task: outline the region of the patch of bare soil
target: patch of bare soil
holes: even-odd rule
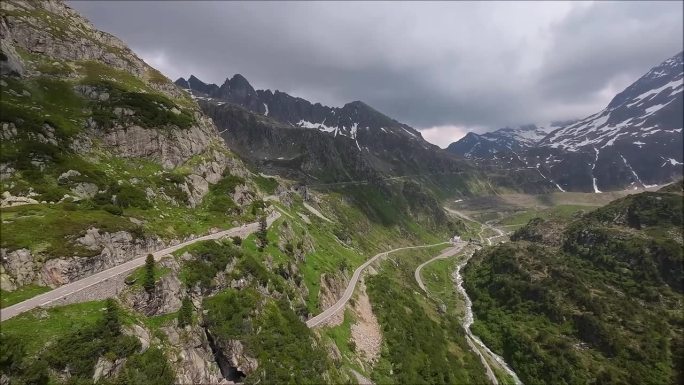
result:
[[[372,311],[372,307],[366,292],[365,281],[361,280],[358,290],[359,294],[355,301],[353,309],[356,315],[356,322],[351,327],[351,335],[356,347],[357,354],[366,362],[372,365],[378,360],[380,352],[382,340],[382,336],[380,326],[377,319]]]

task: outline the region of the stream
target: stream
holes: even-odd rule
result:
[[[510,376],[516,385],[522,385],[522,383],[514,371],[510,368],[502,357],[493,352],[476,336],[471,332],[470,327],[474,323],[474,318],[472,310],[472,302],[463,286],[463,278],[460,272],[472,256],[472,252],[462,262],[458,264],[453,274],[453,278],[459,292],[463,296],[465,305],[465,313],[462,324],[466,334],[468,341],[471,346],[478,354],[483,362],[487,371],[487,375],[493,383],[498,385],[498,381],[494,375],[491,369],[483,356],[482,351],[498,364],[498,366]],[[473,346],[473,342],[477,347]]]

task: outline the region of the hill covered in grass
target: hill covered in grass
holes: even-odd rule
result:
[[[680,383],[683,378],[684,341],[681,336],[684,323],[681,311],[684,289],[682,234],[682,196],[676,193],[646,192],[622,198],[572,221],[534,219],[512,236],[513,242],[482,250],[475,255],[465,270],[466,288],[472,299],[476,320],[473,329],[492,349],[502,355],[526,384],[561,383],[572,384],[589,383],[668,384]]]

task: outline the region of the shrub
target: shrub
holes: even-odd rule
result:
[[[192,252],[197,258],[184,264],[181,274],[185,283],[190,287],[197,285],[204,289],[211,287],[212,280],[220,270],[224,270],[227,264],[235,258],[240,258],[242,254],[240,250],[228,244],[221,244],[211,241],[198,243]]]
[[[110,213],[111,214],[119,216],[123,214],[123,210],[121,207],[111,204],[107,204],[103,206],[102,205],[102,209]]]
[[[237,207],[231,197],[226,195],[220,195],[222,196],[217,196],[212,199],[208,207],[209,211],[217,213],[225,214],[229,212]]]
[[[111,193],[107,192],[100,192],[96,193],[92,200],[96,205],[101,206],[107,205],[112,203],[112,197]]]
[[[116,193],[116,204],[123,208],[133,207],[137,207],[143,209],[148,209],[150,205],[145,192],[141,189],[137,187],[130,185],[124,185],[119,187],[118,191]]]
[[[135,355],[127,361],[122,374],[119,377],[117,383],[130,384],[163,385],[170,385],[174,383],[174,373],[168,362],[162,350],[156,347],[151,347],[140,355]]]

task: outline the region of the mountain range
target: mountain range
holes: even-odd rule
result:
[[[418,131],[385,115],[360,101],[350,102],[341,107],[329,107],[278,91],[255,90],[241,74],[229,78],[220,86],[205,83],[193,76],[176,80],[175,84],[184,89],[198,102],[205,113],[213,119],[229,147],[252,164],[271,172],[283,174],[300,179],[311,185],[368,182],[382,184],[389,180],[408,178],[424,179],[429,187],[444,191],[457,189],[468,195],[475,187],[471,185],[484,178],[468,162],[426,141]]]
[[[99,30],[61,0],[0,1],[0,384],[123,384],[436,383],[457,384],[518,383],[515,371],[525,383],[604,383],[647,384],[682,383],[684,344],[682,340],[682,182],[624,198],[602,208],[598,205],[624,193],[527,195],[563,189],[619,188],[625,166],[644,184],[652,183],[632,157],[671,156],[661,170],[674,170],[682,156],[663,151],[681,142],[681,55],[654,70],[599,114],[580,121],[533,125],[468,136],[445,151],[425,141],[419,131],[359,101],[332,108],[278,91],[255,90],[244,76],[234,75],[221,85],[206,84],[194,76],[173,82],[136,55],[121,39]],[[633,150],[612,164],[609,157],[620,145]],[[619,128],[621,135],[602,135]],[[517,226],[510,243],[504,239]]]
[[[447,150],[471,160],[483,168],[516,171],[523,169],[536,169],[548,185],[555,185],[559,190],[597,192],[630,188],[640,188],[667,183],[682,175],[682,131],[684,111],[682,95],[683,85],[683,63],[681,52],[656,66],[613,98],[606,108],[584,119],[563,124],[551,124],[545,128],[532,125],[512,129],[506,128],[483,134],[469,133],[458,141],[449,145]]]

